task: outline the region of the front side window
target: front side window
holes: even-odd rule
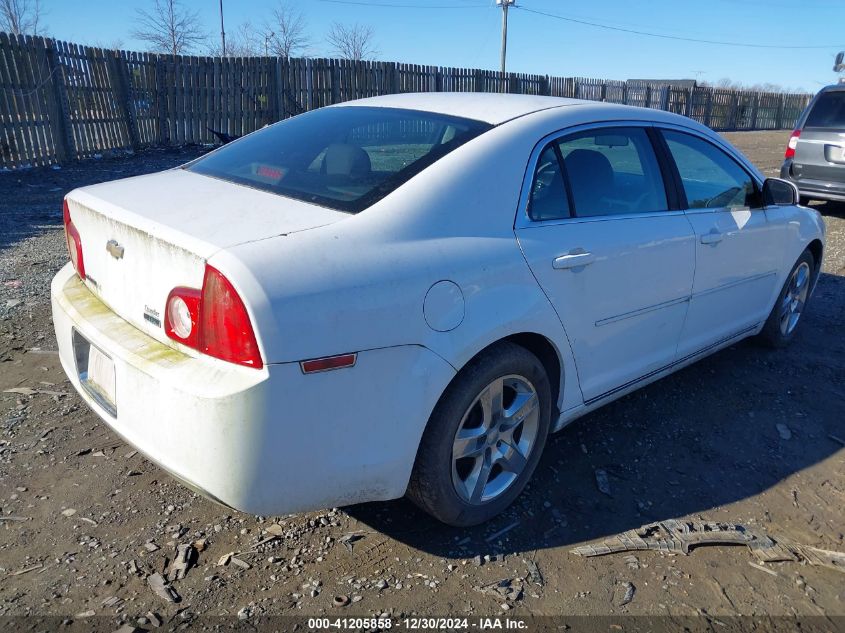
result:
[[[563,175],[554,145],[548,145],[540,156],[536,168],[529,199],[528,214],[533,221],[541,221],[562,219],[570,217],[570,210]]]
[[[568,180],[576,216],[582,217],[663,211],[668,209],[666,193],[659,166],[650,139],[643,128],[624,128],[620,127],[586,131],[567,137],[558,142]]]
[[[687,200],[687,207],[691,209],[716,208],[760,207],[760,198],[756,186],[748,172],[726,153],[714,145],[702,139],[688,134],[663,129],[662,133],[679,172]]]
[[[813,106],[804,125],[805,128],[828,128],[845,129],[845,91],[834,91],[823,93]]]
[[[356,213],[368,207],[453,150],[492,127],[484,122],[426,112],[389,108],[351,106],[322,108],[281,122],[244,137],[188,165],[187,170],[343,211]]]

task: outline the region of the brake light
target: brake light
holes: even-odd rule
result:
[[[81,241],[81,239],[78,231],[72,222],[68,205],[66,198],[63,202],[63,218],[66,240],[66,244],[68,251],[70,260],[77,273],[82,280],[86,279],[85,269]]]
[[[243,302],[230,282],[216,268],[206,265],[202,291],[181,287],[173,289],[168,297],[165,312],[165,331],[170,338],[208,355],[230,362],[256,368],[264,367],[250,319]]]
[[[790,138],[784,155],[785,159],[789,159],[794,157],[801,133],[801,130],[794,130]]]

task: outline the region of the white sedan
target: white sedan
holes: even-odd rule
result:
[[[227,506],[255,514],[272,515],[407,496],[442,522],[462,526],[480,523],[505,509],[523,489],[539,461],[547,436],[585,413],[748,336],[779,346],[791,341],[819,273],[825,235],[819,214],[797,205],[797,192],[791,184],[765,177],[721,137],[690,119],[660,111],[548,97],[441,93],[385,96],[319,109],[260,130],[177,169],[73,190],[65,200],[64,219],[71,262],[52,281],[52,307],[62,366],[84,400],[116,433],[193,489]]]

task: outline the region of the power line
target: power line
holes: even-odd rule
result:
[[[655,33],[615,26],[553,14],[521,6],[514,5],[514,8],[531,13],[565,21],[598,28],[649,37],[706,44],[765,49],[829,49],[839,47],[843,44],[817,45],[805,46],[797,45],[772,45],[701,39]]]

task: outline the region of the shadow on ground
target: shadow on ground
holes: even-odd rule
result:
[[[785,350],[772,350],[744,341],[578,420],[551,438],[531,485],[504,516],[471,530],[446,528],[404,500],[359,505],[345,509],[354,518],[414,548],[446,557],[507,554],[568,545],[609,536],[650,522],[689,515],[707,517],[715,508],[759,494],[786,478],[844,450],[830,435],[845,437],[845,336],[845,278],[824,273],[794,344]],[[598,492],[594,470],[603,468],[609,475],[612,497]],[[792,432],[791,440],[783,441],[775,425],[786,424]],[[491,536],[519,521],[507,534],[506,545]],[[765,521],[770,510],[762,509],[760,520]]]
[[[0,248],[4,248],[24,239],[62,226],[62,201],[65,194],[78,187],[169,169],[185,163],[200,155],[204,150],[198,147],[147,150],[132,156],[124,156],[70,163],[62,167],[41,167],[0,173]]]

